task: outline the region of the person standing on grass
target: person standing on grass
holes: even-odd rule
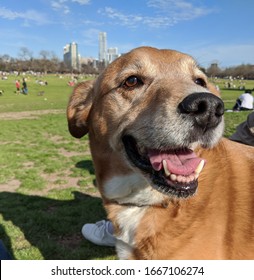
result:
[[[16,89],[16,93],[19,94],[20,92],[20,81],[18,80],[17,79],[15,83]]]
[[[22,87],[22,93],[27,95],[28,94],[28,90],[27,85],[25,78],[23,78]]]

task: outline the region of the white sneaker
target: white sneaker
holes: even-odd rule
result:
[[[112,233],[109,232],[109,225],[112,223],[109,221],[101,220],[103,221],[99,221],[94,224],[86,224],[83,226],[81,231],[83,236],[88,240],[93,243],[97,245],[106,246],[110,246],[114,247],[116,242],[116,238],[114,237]]]

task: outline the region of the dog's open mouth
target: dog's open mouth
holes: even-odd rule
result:
[[[135,139],[129,135],[125,135],[122,139],[128,158],[133,165],[138,168],[149,177],[152,182],[152,186],[159,191],[165,194],[175,196],[179,198],[186,198],[195,194],[198,184],[198,177],[205,164],[205,160],[196,156],[196,154],[191,150],[187,148],[175,150],[170,149],[166,149],[162,151],[150,148],[140,147]]]

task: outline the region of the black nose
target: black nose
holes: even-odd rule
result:
[[[221,99],[214,95],[210,93],[204,92],[199,93],[194,93],[189,95],[179,104],[178,109],[181,114],[184,114],[189,117],[193,118],[195,125],[197,125],[203,129],[206,130],[210,128],[216,127],[220,122],[224,113],[224,104]]]

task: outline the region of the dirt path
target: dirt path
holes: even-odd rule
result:
[[[16,112],[10,112],[0,113],[0,120],[10,120],[29,119],[34,119],[39,118],[37,117],[41,115],[52,114],[56,114],[65,113],[65,110],[61,109],[49,109],[47,110],[28,111]]]

